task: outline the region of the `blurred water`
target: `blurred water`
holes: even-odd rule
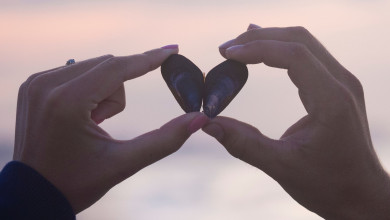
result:
[[[179,43],[181,54],[188,57],[206,72],[223,60],[217,49],[218,45],[241,34],[251,22],[264,26],[305,26],[325,44],[335,57],[360,79],[364,86],[370,126],[375,147],[385,167],[390,169],[390,130],[389,75],[389,57],[390,45],[385,43],[390,37],[388,28],[390,24],[389,1],[272,1],[191,1],[116,1],[100,1],[0,1],[0,27],[3,31],[0,37],[0,101],[0,166],[12,159],[12,151],[17,92],[19,86],[30,74],[64,64],[67,59],[74,57],[77,61],[106,54],[123,55],[132,54],[173,43]],[[321,219],[303,208],[287,195],[279,185],[260,171],[231,157],[217,142],[200,131],[189,139],[180,151],[138,173],[113,189],[95,205],[78,215],[78,219],[261,219]],[[254,125],[270,137],[277,138],[293,123],[305,114],[295,88],[283,70],[258,65],[249,67],[250,73],[249,79],[242,91],[222,114]],[[111,135],[119,139],[129,139],[160,126],[182,112],[160,76],[159,69],[145,76],[126,83],[127,105],[126,111],[101,124]]]

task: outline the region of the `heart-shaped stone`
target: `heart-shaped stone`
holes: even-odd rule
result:
[[[161,72],[164,79],[172,93],[183,110],[187,113],[200,111],[203,102],[203,108],[204,112],[208,117],[213,118],[223,111],[239,92],[246,83],[248,76],[248,70],[245,64],[231,60],[227,60],[216,66],[204,77],[201,70],[192,62],[182,55],[175,54],[170,56],[161,66]]]

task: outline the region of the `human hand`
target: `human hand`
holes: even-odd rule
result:
[[[20,161],[30,166],[40,173],[60,190],[72,205],[73,211],[77,213],[87,208],[100,198],[112,187],[147,166],[179,149],[189,136],[205,124],[208,120],[206,116],[200,113],[185,114],[172,120],[160,128],[128,141],[118,141],[110,137],[98,124],[104,120],[122,111],[125,107],[124,81],[138,77],[159,67],[164,60],[170,55],[178,52],[178,48],[170,46],[146,52],[142,54],[124,57],[114,57],[110,55],[100,57],[46,71],[32,75],[20,88],[19,92],[15,138],[14,160]]]
[[[305,116],[287,130],[279,140],[273,140],[263,135],[254,127],[230,118],[218,117],[210,121],[202,130],[214,137],[234,156],[262,170],[278,182],[295,200],[308,209],[327,219],[388,219],[390,215],[390,182],[389,177],[382,167],[375,153],[371,140],[367,119],[362,86],[356,77],[347,70],[305,29],[301,27],[277,28],[262,28],[251,25],[246,32],[222,45],[220,49],[222,56],[248,64],[263,63],[268,66],[287,69],[291,81],[297,86],[301,100],[307,112]]]

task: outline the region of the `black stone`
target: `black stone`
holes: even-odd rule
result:
[[[200,111],[203,100],[203,108],[204,112],[208,117],[213,118],[223,111],[239,92],[246,83],[248,76],[248,70],[245,64],[231,60],[226,60],[212,69],[207,75],[205,79],[200,69],[188,59],[181,55],[176,54],[171,56],[162,64],[161,69],[162,75],[169,88],[179,104],[186,113],[191,112]]]

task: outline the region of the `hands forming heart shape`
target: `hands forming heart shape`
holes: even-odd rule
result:
[[[209,118],[213,118],[223,111],[239,92],[246,83],[248,76],[248,70],[245,64],[231,60],[227,60],[216,66],[204,77],[201,70],[193,63],[183,55],[173,54],[162,64],[161,69],[162,75],[166,83],[183,110],[187,113],[192,112],[199,112],[203,102],[203,108],[204,112]]]
[[[43,193],[37,193],[35,185],[31,188],[5,181],[0,181],[0,201],[11,201],[20,212],[9,209],[11,213],[41,213],[46,216],[32,219],[60,219],[56,217],[48,217],[47,213],[62,214],[68,201],[69,219],[74,219],[74,215],[91,206],[113,187],[147,166],[177,151],[193,133],[201,129],[221,143],[231,155],[263,171],[272,178],[301,205],[327,219],[390,219],[390,178],[378,159],[371,139],[365,105],[363,87],[357,78],[340,64],[310,32],[301,27],[273,28],[262,28],[251,25],[246,32],[220,46],[220,53],[226,60],[211,70],[205,77],[197,66],[182,55],[176,55],[179,50],[177,45],[170,45],[131,56],[117,57],[110,55],[95,58],[37,73],[29,77],[19,89],[15,137],[14,160],[31,167],[62,193],[64,202],[47,204],[47,198],[37,205],[27,205],[28,193],[21,197],[19,188],[14,188],[15,194],[10,194],[8,189],[18,185],[33,191],[30,196],[41,198]],[[297,86],[299,95],[307,113],[278,139],[272,139],[262,134],[257,128],[232,118],[216,116],[232,101],[247,81],[248,71],[245,64],[259,64],[286,69],[291,81]],[[162,77],[185,112],[194,112],[176,117],[159,128],[132,139],[119,141],[113,138],[98,124],[122,111],[126,103],[124,82],[145,74],[161,66]],[[39,187],[46,193],[54,193],[51,187]],[[1,195],[11,195],[11,199],[3,199]],[[149,119],[140,116],[140,123]],[[203,105],[204,114],[198,113]],[[1,188],[1,183],[8,183],[6,187]],[[0,219],[3,213],[0,205]]]

